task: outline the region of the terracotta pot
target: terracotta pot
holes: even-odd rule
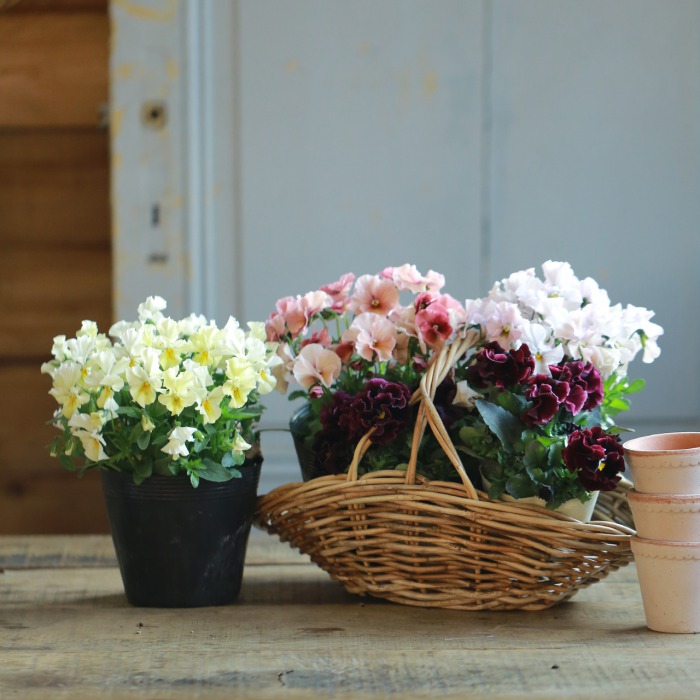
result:
[[[700,588],[700,542],[678,543],[644,539],[633,537],[631,543],[638,574],[647,626],[654,631],[672,633],[700,633],[700,597],[697,592]]]
[[[625,457],[635,489],[641,493],[666,494],[700,494],[700,433],[695,432],[657,434],[633,439],[624,443]]]
[[[641,493],[631,488],[627,494],[635,525],[639,537],[648,539],[678,542],[700,542],[700,495],[650,494]]]

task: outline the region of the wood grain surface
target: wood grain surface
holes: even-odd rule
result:
[[[351,596],[302,556],[259,531],[252,532],[241,597],[236,604],[225,607],[178,610],[133,608],[126,603],[108,537],[0,537],[0,656],[0,698],[9,698],[318,698],[415,698],[439,695],[445,698],[656,698],[697,698],[700,693],[700,668],[696,662],[700,643],[696,635],[664,635],[646,629],[634,565],[579,593],[572,601],[541,613],[470,613],[414,608]]]

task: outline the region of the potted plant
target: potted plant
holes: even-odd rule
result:
[[[303,404],[294,412],[290,424],[304,479],[346,471],[358,442],[369,430],[373,430],[372,443],[363,460],[361,472],[400,468],[408,463],[411,447],[411,428],[415,413],[411,398],[434,355],[465,326],[465,307],[444,291],[445,277],[433,270],[424,275],[412,265],[407,264],[356,277],[350,272],[335,282],[298,296],[281,298],[266,323],[268,340],[278,343],[277,388],[285,393],[291,382],[301,388],[290,393],[290,399],[304,398]],[[426,434],[421,449],[421,473],[429,479],[454,479],[454,470],[435,439]],[[435,400],[449,424],[466,415],[466,410],[451,403],[457,390],[453,377],[446,378]]]
[[[66,468],[82,474],[90,468],[100,469],[113,538],[128,601],[135,605],[167,607],[213,605],[232,602],[238,595],[262,460],[256,427],[262,411],[258,396],[272,390],[276,382],[271,370],[278,361],[274,344],[266,343],[264,323],[249,323],[247,332],[231,317],[223,328],[195,314],[178,321],[163,315],[167,303],[161,297],[150,297],[138,307],[139,319],[135,322],[119,322],[110,329],[111,340],[90,321],[84,321],[75,338],[55,337],[51,360],[41,368],[53,378],[50,393],[59,404],[52,421],[60,431],[50,449]]]
[[[561,510],[581,520],[589,519],[598,493],[616,488],[626,464],[615,416],[629,407],[628,395],[642,390],[644,380],[629,381],[628,365],[642,351],[644,362],[651,362],[660,354],[657,341],[663,330],[650,320],[654,313],[640,307],[612,305],[606,292],[591,278],[579,280],[568,263],[549,261],[542,266],[543,278],[538,278],[533,268],[517,272],[497,283],[485,298],[466,302],[466,323],[481,330],[485,345],[465,366],[458,384],[458,402],[470,408],[469,416],[456,435],[456,447],[479,465],[489,497],[531,502]]]

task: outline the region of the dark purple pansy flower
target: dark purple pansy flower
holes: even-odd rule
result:
[[[532,374],[535,366],[535,361],[526,343],[521,345],[520,349],[505,351],[497,342],[493,341],[477,354],[474,362],[467,370],[467,380],[473,388],[484,389],[494,386],[505,388],[526,382]]]
[[[605,433],[599,426],[590,429],[576,430],[569,435],[566,447],[563,452],[563,459],[566,466],[569,471],[576,474],[580,483],[589,491],[609,491],[614,489],[620,481],[620,473],[625,470],[624,459],[624,449],[618,436]]]
[[[378,444],[389,442],[397,437],[398,432],[410,422],[411,412],[409,403],[412,393],[408,386],[399,382],[391,382],[381,378],[374,378],[366,382],[364,389],[353,398],[350,408],[353,415],[352,422],[358,421],[365,433],[375,427],[371,442]]]

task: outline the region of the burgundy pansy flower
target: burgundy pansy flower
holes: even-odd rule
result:
[[[497,342],[493,341],[477,354],[474,362],[467,370],[467,378],[472,387],[479,389],[484,389],[494,385],[503,388],[526,382],[532,374],[535,366],[535,360],[526,344],[521,345],[520,349],[505,351]]]
[[[571,405],[566,407],[574,416],[581,410],[591,410],[602,403],[603,397],[603,382],[599,371],[590,362],[573,361],[557,365],[550,365],[549,369],[553,377],[570,384]]]
[[[365,385],[364,390],[355,396],[349,406],[353,416],[352,420],[353,428],[357,422],[362,428],[364,433],[373,428],[372,442],[378,444],[389,442],[396,438],[400,430],[410,422],[411,417],[410,400],[412,393],[410,388],[405,384],[398,382],[392,382],[379,377],[368,380]]]
[[[526,398],[532,402],[532,406],[521,415],[521,419],[525,422],[532,425],[544,425],[552,419],[559,409],[560,405],[568,400],[571,387],[567,383],[539,373],[533,377],[525,391]]]
[[[606,433],[599,426],[590,429],[576,430],[569,435],[566,447],[563,452],[563,460],[568,470],[576,474],[583,487],[590,491],[598,490],[605,491],[612,491],[620,481],[620,473],[625,470],[624,459],[624,449],[621,444],[618,436]]]

